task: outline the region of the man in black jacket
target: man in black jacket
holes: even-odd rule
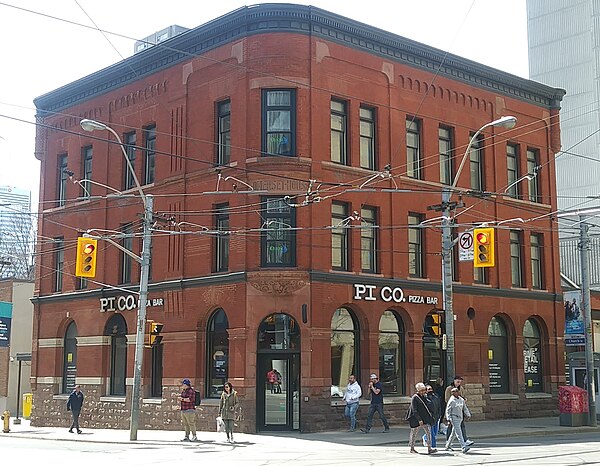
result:
[[[84,399],[84,396],[80,389],[80,385],[76,385],[73,391],[69,396],[67,403],[67,411],[71,411],[73,420],[69,432],[73,434],[73,428],[75,428],[78,434],[81,434],[82,432],[79,427],[79,417],[82,407]]]

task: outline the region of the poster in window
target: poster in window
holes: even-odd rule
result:
[[[523,355],[524,353],[524,370],[526,391],[541,391],[542,387],[541,381],[542,381],[540,358],[539,344],[531,345],[526,342],[524,345]]]
[[[506,338],[501,336],[492,336],[489,338],[488,361],[489,387],[491,394],[502,393],[509,393],[508,359],[508,355]]]

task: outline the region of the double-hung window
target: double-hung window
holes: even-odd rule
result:
[[[332,99],[330,104],[331,114],[330,112],[331,128],[331,161],[345,165],[348,165],[347,122],[347,102]]]
[[[406,138],[407,160],[407,176],[416,179],[422,179],[422,165],[421,142],[421,120],[410,117],[409,116],[406,120]]]
[[[544,285],[543,274],[543,235],[534,233],[530,235],[531,258],[531,267],[532,281],[531,286],[535,289],[543,289]]]
[[[214,250],[215,254],[215,262],[214,267],[216,272],[220,272],[227,271],[229,267],[229,204],[220,204],[216,206],[215,225],[216,229],[215,242],[215,246]]]
[[[135,187],[136,186],[134,174],[135,169],[136,151],[136,132],[131,132],[124,135],[124,143],[126,151],[127,159],[123,161],[124,166],[123,171],[124,175],[123,180],[123,185],[124,191]]]
[[[276,267],[295,266],[296,257],[295,250],[296,246],[295,241],[295,212],[289,205],[284,198],[266,198],[264,202],[262,234],[262,249],[261,258],[262,266],[267,267]]]
[[[124,251],[121,251],[121,264],[120,283],[123,284],[131,283],[132,279],[132,257]],[[123,237],[121,242],[121,246],[125,249],[129,251],[133,251],[133,228],[131,223],[122,225],[121,230]]]
[[[155,179],[156,146],[156,127],[154,124],[143,129],[144,139],[145,162],[144,175],[144,184],[150,184],[154,183]]]
[[[373,207],[363,207],[361,210],[361,268],[363,272],[378,273],[377,252],[377,209]]]
[[[60,237],[54,239],[53,243],[54,251],[54,257],[53,272],[54,276],[53,285],[53,292],[61,292],[63,288],[64,259],[64,238]]]
[[[332,268],[338,270],[349,270],[349,229],[347,223],[349,207],[347,203],[332,202]]]
[[[423,219],[423,215],[411,213],[408,217],[408,260],[409,258],[408,268],[409,276],[414,277],[424,277],[424,272],[423,267],[424,263],[423,256],[423,233],[420,225]]]
[[[262,150],[265,155],[280,155],[291,156],[295,155],[295,91],[288,89],[263,90],[263,127]]]
[[[511,266],[511,283],[513,287],[523,287],[523,275],[522,252],[522,235],[521,231],[515,230],[510,230],[510,244]]]
[[[519,177],[518,154],[518,147],[513,144],[507,144],[507,192],[509,196],[516,198],[519,196],[519,182],[518,184]]]
[[[92,180],[92,168],[93,150],[92,146],[88,146],[83,148],[82,155],[82,172],[83,178],[81,183],[82,191],[82,197],[87,198],[91,197],[91,184],[90,180]]]
[[[231,126],[230,128],[231,120],[231,104],[230,99],[217,103],[217,165],[225,165],[230,163],[231,151],[231,141],[230,136]]]
[[[529,176],[528,179],[528,189],[529,201],[538,203],[541,202],[538,176],[539,164],[539,151],[532,149],[527,149],[527,172]]]
[[[376,134],[375,108],[360,107],[360,166],[367,169],[374,170],[376,163],[376,142],[375,138]]]
[[[57,200],[57,206],[60,207],[65,205],[66,199],[67,174],[67,154],[59,154],[57,163],[58,173]]]
[[[439,148],[440,178],[440,183],[448,185],[452,184],[452,162],[453,152],[452,129],[448,127],[440,126],[439,129],[439,136],[438,140]]]
[[[470,177],[471,189],[477,191],[483,191],[485,188],[484,182],[483,157],[483,140],[482,136],[478,136],[472,143],[470,151]]]

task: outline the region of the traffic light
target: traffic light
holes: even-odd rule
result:
[[[76,268],[75,275],[79,277],[90,278],[94,278],[96,274],[97,239],[79,237],[78,239],[76,257]]]
[[[473,230],[474,248],[474,267],[480,268],[483,267],[495,267],[494,240],[494,228],[478,228]]]
[[[164,326],[162,323],[156,322],[148,319],[148,331],[147,346],[151,347],[156,346],[160,344],[163,338],[160,334]]]

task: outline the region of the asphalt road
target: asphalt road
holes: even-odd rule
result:
[[[116,465],[136,465],[197,464],[200,460],[223,466],[239,464],[249,466],[291,464],[295,466],[314,465],[342,465],[346,466],[363,465],[441,465],[508,465],[523,466],[536,465],[553,466],[600,465],[600,438],[597,433],[539,437],[519,437],[478,442],[468,454],[442,451],[434,455],[410,454],[405,443],[397,446],[352,446],[290,438],[273,438],[271,443],[260,442],[247,441],[232,445],[222,442],[207,441],[194,444],[166,443],[158,445],[114,444],[86,442],[82,437],[74,437],[75,441],[59,441],[0,437],[0,454],[4,464],[66,465],[89,466],[99,464],[111,466]],[[417,447],[424,454],[425,448]]]

